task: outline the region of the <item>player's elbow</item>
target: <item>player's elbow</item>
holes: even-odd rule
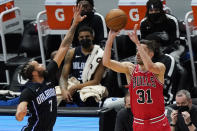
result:
[[[103,64],[105,67],[109,67],[110,63],[111,62],[107,60],[103,60]]]

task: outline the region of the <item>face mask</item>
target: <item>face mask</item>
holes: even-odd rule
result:
[[[187,106],[177,106],[176,105],[175,110],[178,110],[179,113],[186,111],[189,111],[189,107]]]
[[[89,49],[92,43],[93,42],[89,39],[82,39],[80,42],[80,43],[84,49]]]
[[[154,14],[149,14],[149,18],[152,23],[159,23],[160,22],[160,18],[161,14],[159,13],[152,13]]]

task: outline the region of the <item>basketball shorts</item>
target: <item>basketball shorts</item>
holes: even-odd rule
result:
[[[154,119],[145,120],[134,118],[133,127],[133,131],[171,131],[169,123],[167,118],[164,114],[163,117],[162,117],[158,119],[154,118],[156,119],[152,118]]]

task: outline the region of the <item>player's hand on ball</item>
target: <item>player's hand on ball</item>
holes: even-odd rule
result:
[[[116,32],[117,31],[110,30],[109,35],[109,37],[114,38],[119,34],[120,30]]]

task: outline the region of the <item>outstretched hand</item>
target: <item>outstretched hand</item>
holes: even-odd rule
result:
[[[74,15],[73,18],[74,18],[73,23],[77,24],[84,20],[87,16],[86,15],[82,16],[81,15],[82,5],[77,5],[77,6],[73,8]]]
[[[133,31],[134,32],[129,33],[131,32],[128,33],[129,38],[136,44],[136,46],[140,44],[137,34],[137,28],[138,24],[135,24]]]

